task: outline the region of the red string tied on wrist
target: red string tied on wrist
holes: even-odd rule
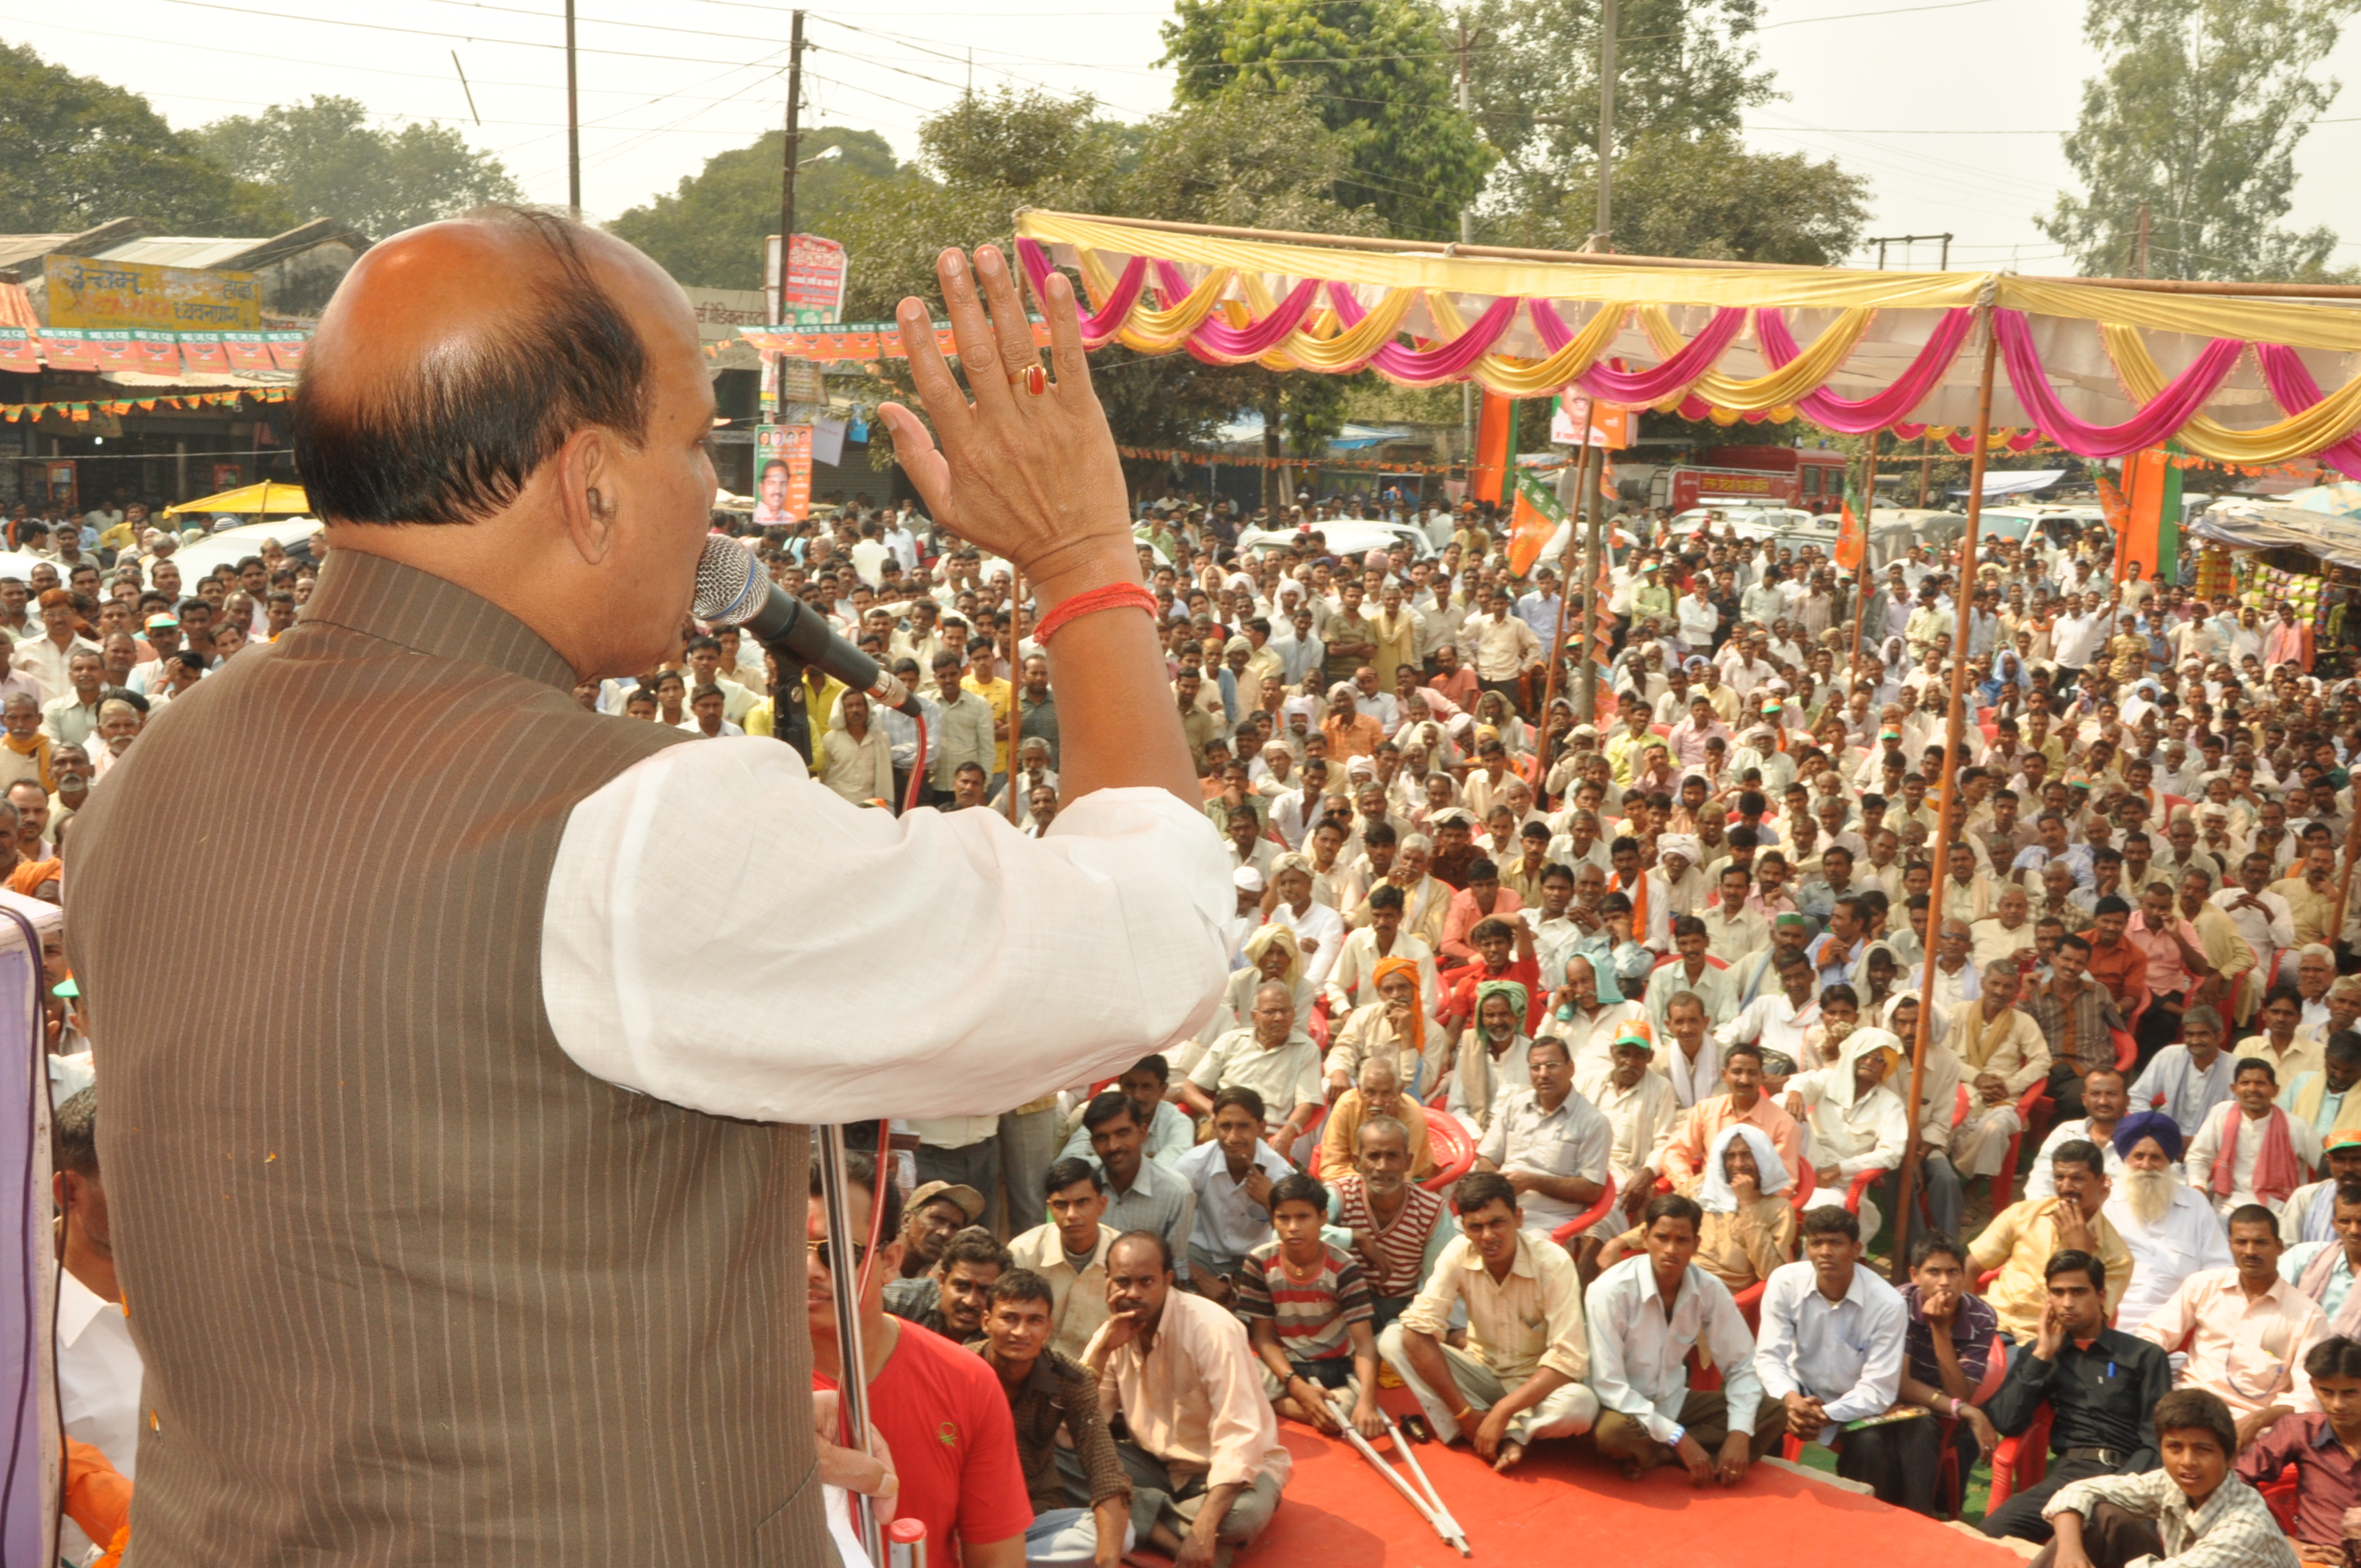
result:
[[[1069,623],[1082,617],[1110,609],[1137,608],[1155,617],[1159,601],[1148,588],[1136,583],[1112,584],[1072,596],[1042,617],[1034,630],[1035,640],[1045,647],[1054,636]]]

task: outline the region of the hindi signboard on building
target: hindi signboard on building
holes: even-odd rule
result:
[[[186,269],[50,254],[43,260],[49,324],[55,327],[181,330],[257,330],[261,326],[260,283],[251,272]]]

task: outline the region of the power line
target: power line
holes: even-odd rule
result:
[[[1852,13],[1834,14],[1795,18],[1761,25],[1753,31],[1763,31],[1795,26],[1960,8],[1993,3],[1993,0],[1942,0],[1938,3]]]

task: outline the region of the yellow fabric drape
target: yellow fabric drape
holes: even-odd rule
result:
[[[2338,389],[2309,410],[2259,429],[2236,430],[2202,414],[2190,419],[2177,433],[2176,440],[2196,454],[2217,460],[2238,464],[2263,464],[2312,455],[2338,443],[2361,423],[2361,378]],[[2103,322],[2100,331],[2125,389],[2143,405],[2159,396],[2169,380],[2148,351],[2136,326]]]
[[[2199,335],[2346,351],[2361,351],[2361,311],[2346,305],[2279,300],[2152,293],[2068,282],[2055,283],[2004,276],[1995,278],[1995,304],[2037,315],[2085,320]]]
[[[1685,390],[1719,408],[1744,412],[1769,410],[1789,405],[1824,385],[1852,353],[1870,325],[1874,313],[1867,309],[1848,310],[1786,366],[1753,379],[1741,379],[1709,370]],[[1639,311],[1642,326],[1660,356],[1667,358],[1686,346],[1666,312],[1653,304]],[[1678,407],[1679,397],[1658,403],[1659,408]]]
[[[1116,331],[1116,340],[1137,352],[1160,355],[1177,349],[1221,301],[1235,275],[1224,269],[1213,269],[1177,304],[1161,310],[1148,304],[1145,290]],[[1095,252],[1083,254],[1082,270],[1094,301],[1103,303],[1115,291],[1118,277]]]
[[[1539,360],[1523,360],[1489,353],[1480,356],[1469,373],[1471,378],[1499,394],[1514,398],[1536,398],[1558,392],[1591,367],[1620,330],[1628,313],[1625,307],[1612,305],[1601,307],[1563,348]],[[1455,337],[1466,329],[1465,320],[1447,296],[1429,291],[1426,296],[1430,314],[1438,331]]]
[[[1975,305],[1992,276],[1984,273],[1910,273],[1835,269],[1648,268],[1618,264],[1613,256],[1600,256],[1597,264],[1517,260],[1362,250],[1185,234],[1137,227],[1115,219],[1030,209],[1017,215],[1015,233],[1045,245],[1062,245],[1123,257],[1141,254],[1182,263],[1288,278],[1315,277],[1387,288],[1418,288],[1465,294],[1610,302],[1828,308],[1867,307],[1939,309]]]
[[[1413,289],[1390,290],[1355,326],[1329,335],[1337,323],[1333,313],[1323,309],[1313,316],[1312,329],[1299,328],[1255,362],[1278,372],[1299,368],[1332,373],[1356,368],[1392,339],[1418,294]],[[1265,319],[1279,302],[1258,275],[1244,274],[1239,282],[1251,308],[1250,320]],[[1232,324],[1242,327],[1251,323],[1240,314],[1232,316]]]
[[[1462,294],[1646,304],[1834,309],[1938,309],[1990,303],[2042,315],[2347,352],[2361,352],[2361,310],[2342,303],[2151,292],[1981,272],[1907,273],[1824,268],[1700,269],[1631,267],[1603,256],[1595,264],[1356,250],[1148,229],[1093,215],[1030,210],[1016,216],[1016,233],[1046,245],[1067,245],[1120,257],[1142,254],[1190,264],[1290,278],[1313,277],[1385,288],[1419,288]]]

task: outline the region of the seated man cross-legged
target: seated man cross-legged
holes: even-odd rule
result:
[[[1466,1434],[1478,1453],[1503,1473],[1515,1467],[1535,1438],[1579,1435],[1590,1430],[1599,1404],[1587,1382],[1588,1354],[1579,1280],[1571,1256],[1544,1234],[1521,1229],[1515,1189],[1498,1172],[1475,1171],[1453,1188],[1463,1235],[1445,1247],[1416,1300],[1379,1338],[1380,1354],[1415,1395],[1436,1437],[1446,1442]],[[1465,1304],[1467,1328],[1465,1350],[1444,1343],[1455,1304]]]
[[[1086,1349],[1082,1364],[1097,1376],[1100,1409],[1110,1422],[1121,1416],[1129,1431],[1115,1446],[1133,1486],[1132,1526],[1138,1539],[1175,1556],[1176,1568],[1205,1568],[1252,1540],[1268,1525],[1292,1469],[1244,1327],[1229,1310],[1174,1288],[1174,1261],[1161,1235],[1137,1230],[1119,1236],[1107,1254],[1109,1317]]]
[[[1752,1461],[1773,1450],[1786,1431],[1786,1413],[1780,1402],[1764,1400],[1752,1366],[1753,1337],[1723,1282],[1695,1263],[1704,1215],[1697,1201],[1675,1193],[1652,1198],[1642,1212],[1642,1251],[1606,1269],[1585,1292],[1591,1384],[1602,1405],[1594,1438],[1601,1455],[1620,1462],[1631,1477],[1664,1464],[1680,1463],[1695,1485],[1732,1485],[1742,1479]],[[1686,1358],[1701,1344],[1724,1374],[1720,1390],[1691,1390]]]
[[[1863,1253],[1858,1217],[1842,1208],[1807,1208],[1801,1222],[1806,1259],[1773,1271],[1761,1302],[1761,1333],[1753,1367],[1765,1394],[1784,1404],[1788,1434],[1837,1450],[1839,1475],[1870,1485],[1880,1500],[1932,1516],[1938,1445],[1935,1421],[1913,1406],[1905,1417],[1879,1421],[1897,1410],[1908,1318],[1901,1295],[1859,1262]]]
[[[1002,1275],[992,1288],[982,1340],[973,1348],[997,1376],[1009,1400],[1018,1454],[1036,1519],[1026,1535],[1025,1560],[1030,1568],[1084,1563],[1114,1568],[1134,1542],[1129,1523],[1131,1486],[1098,1406],[1095,1379],[1080,1364],[1051,1348],[1054,1292],[1047,1278],[1021,1267]],[[1070,1442],[1056,1442],[1061,1431]]]

